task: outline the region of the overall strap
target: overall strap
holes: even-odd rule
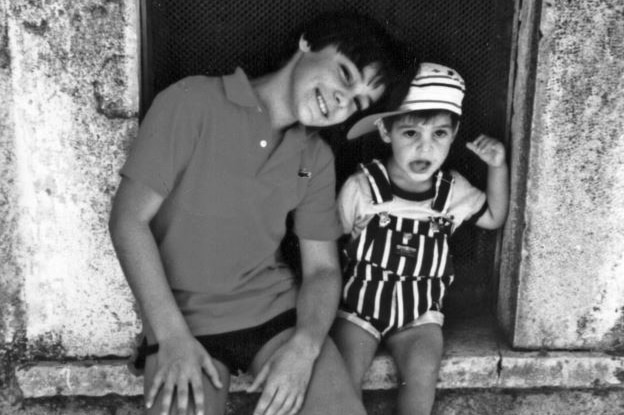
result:
[[[360,168],[365,174],[368,180],[373,198],[374,203],[378,204],[389,201],[393,199],[392,191],[387,171],[381,162],[375,159],[373,161],[365,165],[361,163]]]
[[[432,202],[432,209],[445,214],[448,210],[451,198],[454,179],[452,175],[449,171],[444,171],[440,170],[436,175],[435,179],[435,196]]]

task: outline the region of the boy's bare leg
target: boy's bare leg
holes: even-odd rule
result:
[[[430,415],[435,397],[435,392],[443,349],[443,340],[441,327],[436,324],[426,324],[401,331],[388,338],[386,343],[395,361],[400,378],[397,410],[399,415]]]
[[[362,385],[364,377],[372,362],[378,347],[378,340],[365,330],[353,323],[341,318],[337,318],[332,329],[332,336],[345,362],[347,369],[355,387],[360,397],[362,396]]]
[[[332,340],[327,338],[315,363],[314,367],[303,405],[297,415],[365,415],[366,413],[362,403],[349,380],[349,376],[339,352]],[[289,329],[275,336],[258,352],[251,366],[251,373],[256,375],[273,353],[291,337],[295,329]]]
[[[219,378],[224,386],[220,389],[215,388],[209,378],[204,374],[202,380],[204,395],[204,415],[224,415],[225,411],[230,381],[230,373],[226,366],[219,361],[213,359],[213,363],[219,373]],[[147,357],[146,362],[144,378],[144,391],[148,391],[156,371],[156,354]],[[179,414],[177,408],[177,403],[174,395],[169,414],[174,415],[195,415],[195,406],[190,400],[186,414]],[[146,414],[153,415],[162,415],[161,404],[161,395],[160,392],[154,403],[150,409],[146,410]]]

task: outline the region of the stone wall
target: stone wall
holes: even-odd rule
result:
[[[514,124],[512,135],[513,148],[527,153],[514,155],[516,173],[514,180],[523,182],[513,188],[516,195],[524,189],[523,209],[513,211],[507,229],[501,276],[500,314],[515,347],[537,349],[624,349],[624,181],[624,19],[624,1],[588,0],[579,2],[543,1],[535,56],[526,56],[524,64],[537,61],[534,97],[529,135],[522,132],[522,123]],[[524,87],[533,88],[531,76],[524,74],[528,82]],[[522,236],[513,240],[513,232]]]
[[[15,372],[30,373],[22,364],[44,367],[49,360],[61,366],[54,376],[68,372],[64,362],[96,359],[107,368],[109,357],[127,357],[140,326],[134,302],[110,246],[106,223],[111,200],[119,180],[117,173],[137,129],[139,59],[138,8],[135,0],[45,0],[0,0],[0,359],[0,413],[18,413],[13,404],[22,400],[22,390]],[[624,336],[624,290],[623,265],[624,227],[624,66],[624,0],[585,0],[576,2],[560,1],[517,2],[520,21],[512,129],[513,210],[505,231],[502,255],[499,318],[512,344],[521,348],[544,349],[596,349],[621,350]],[[444,402],[462,402],[477,409],[497,400],[513,407],[514,402],[533,408],[540,406],[533,397],[548,396],[562,408],[576,404],[579,412],[593,406],[592,395],[608,409],[624,403],[612,400],[610,389],[595,395],[586,389],[577,393],[527,392],[518,399],[492,391],[461,395],[447,392],[438,413],[455,413]],[[97,401],[66,399],[62,401],[32,401],[24,413],[79,413],[93,407],[93,413],[111,413]],[[623,383],[622,359],[611,359],[610,384]],[[475,352],[485,358],[494,374],[500,355],[481,349]],[[136,401],[119,398],[120,413],[136,411]],[[538,352],[528,357],[534,366],[546,360]]]
[[[0,5],[0,333],[3,378],[0,385],[12,401],[17,396],[9,368],[17,361],[46,359],[59,360],[108,355],[129,355],[134,335],[140,330],[134,302],[119,268],[107,233],[107,219],[112,196],[118,183],[118,172],[128,147],[137,130],[139,61],[138,10],[134,1],[37,1],[1,0]]]

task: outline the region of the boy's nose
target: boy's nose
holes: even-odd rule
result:
[[[353,92],[346,89],[339,89],[335,91],[334,95],[336,103],[339,108],[348,108],[353,100],[354,96]]]

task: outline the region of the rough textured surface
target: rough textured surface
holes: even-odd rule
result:
[[[624,413],[624,394],[616,390],[607,390],[598,394],[590,390],[566,390],[539,389],[522,391],[498,390],[488,390],[474,391],[470,390],[438,391],[432,415],[561,415],[618,415]],[[126,398],[110,395],[99,399],[79,398],[32,399],[24,401],[20,407],[16,407],[2,414],[13,415],[137,415],[142,413],[142,401],[140,397]],[[369,415],[387,415],[393,413],[396,391],[366,391],[363,396]],[[243,393],[234,393],[228,403],[226,415],[251,415],[257,398]]]
[[[137,10],[135,1],[102,0],[68,1],[0,0],[0,414],[139,414],[140,394],[140,379],[130,377],[121,364],[90,364],[83,359],[127,356],[139,325],[133,300],[117,264],[105,226],[111,197],[118,183],[117,173],[137,128],[138,68]],[[528,173],[514,176],[515,186],[527,177],[525,204],[518,208],[524,219],[515,224],[522,237],[511,265],[517,275],[503,298],[514,308],[507,316],[515,346],[531,348],[585,348],[624,349],[624,289],[622,248],[624,240],[624,136],[624,51],[624,0],[567,2],[544,0],[538,53],[537,84],[530,142],[516,147],[515,161],[526,163]],[[624,414],[622,358],[599,353],[515,352],[502,346],[496,337],[485,337],[475,325],[469,325],[471,336],[449,334],[435,414]],[[366,402],[373,415],[391,412],[394,392],[396,380],[391,362],[379,358],[367,381]],[[235,392],[228,413],[249,413],[255,399]],[[22,395],[54,397],[22,400]],[[80,399],[75,394],[106,396]],[[547,386],[557,389],[528,389]],[[54,360],[51,365],[36,362]]]
[[[476,319],[457,323],[445,330],[446,347],[439,377],[438,388],[447,390],[454,389],[488,389],[569,388],[593,388],[597,391],[603,391],[609,388],[620,388],[624,393],[624,357],[592,352],[521,352],[510,350],[504,342],[499,342],[499,333],[494,330],[490,320]],[[142,395],[142,379],[131,374],[123,362],[78,362],[70,364],[40,363],[18,369],[17,376],[20,388],[26,398],[36,398],[60,396]],[[395,389],[398,385],[395,365],[389,355],[383,354],[376,358],[365,379],[363,387],[367,390]],[[251,381],[251,376],[233,377],[230,389],[233,392],[243,392]]]
[[[82,2],[60,1],[45,2],[11,1],[7,9],[7,28],[10,57],[11,84],[6,96],[12,100],[14,127],[12,134],[2,134],[9,144],[2,149],[12,155],[13,189],[7,193],[14,199],[9,218],[19,241],[11,245],[13,259],[18,264],[11,273],[22,280],[24,317],[29,357],[55,358],[129,354],[131,341],[138,329],[134,303],[120,271],[110,244],[106,226],[110,201],[118,182],[118,171],[130,139],[135,135],[137,124],[138,71],[135,2],[93,1]]]
[[[538,55],[537,80],[529,162],[528,189],[525,213],[526,221],[513,345],[526,348],[567,349],[622,348],[624,312],[624,208],[624,82],[624,1],[591,0],[579,2],[544,1]]]

